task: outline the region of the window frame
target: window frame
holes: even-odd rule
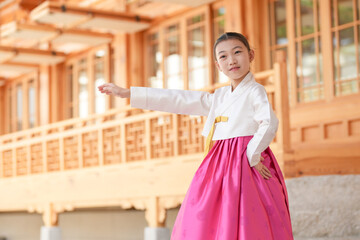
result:
[[[39,93],[40,95],[39,76],[39,71],[34,71],[29,73],[5,82],[5,85],[3,86],[4,96],[4,115],[6,116],[4,122],[4,127],[3,129],[4,133],[11,133],[24,130],[30,129],[29,118],[29,107],[28,103],[29,83],[33,81],[35,101],[34,112],[34,126],[31,128],[39,126],[40,120],[40,113],[39,108],[40,98]],[[22,93],[22,110],[21,129],[18,129],[17,124],[17,100],[16,89],[18,85],[21,85]]]
[[[105,83],[109,83],[111,80],[111,66],[110,62],[112,56],[110,56],[111,50],[111,44],[103,44],[98,46],[82,52],[78,54],[71,56],[65,61],[64,68],[66,72],[66,80],[64,84],[64,94],[66,97],[63,112],[66,119],[79,117],[79,85],[78,83],[79,63],[82,59],[86,59],[86,74],[88,78],[88,82],[87,87],[89,104],[88,105],[88,112],[86,117],[95,114],[95,103],[96,99],[95,94],[95,55],[97,51],[103,50],[105,51],[104,60],[104,77]],[[66,90],[70,89],[68,76],[69,78],[68,68],[72,65],[72,93],[70,93]],[[105,104],[105,109],[108,110],[111,105],[110,97],[106,97]],[[72,107],[72,115],[68,109],[69,107]],[[72,94],[72,102],[70,102],[70,94]]]
[[[166,28],[175,24],[179,24],[179,30],[180,52],[182,68],[180,72],[183,83],[183,89],[188,90],[189,88],[189,72],[188,57],[189,53],[188,44],[188,31],[187,20],[192,17],[204,14],[204,27],[205,31],[204,35],[205,51],[204,57],[207,58],[203,67],[206,69],[208,78],[208,83],[205,83],[205,89],[215,84],[213,64],[212,43],[214,40],[212,29],[213,20],[212,13],[213,8],[225,7],[223,1],[201,6],[186,13],[182,13],[181,15],[175,16],[167,20],[157,24],[144,32],[145,59],[151,59],[150,50],[151,45],[149,39],[152,34],[158,33],[159,38],[159,50],[162,56],[160,67],[162,74],[162,86],[167,88],[166,81],[165,59],[166,55]],[[150,86],[149,79],[151,76],[151,66],[145,68],[145,86]]]

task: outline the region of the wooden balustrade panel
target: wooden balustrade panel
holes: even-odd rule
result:
[[[64,138],[64,168],[65,170],[70,169],[74,169],[79,168],[79,164],[78,147],[78,138],[77,136],[74,136],[70,137]]]
[[[181,115],[178,116],[179,128],[178,137],[179,151],[179,155],[182,155],[202,152],[204,149],[204,139],[201,134],[203,127],[205,123],[205,117]]]
[[[27,158],[26,147],[20,147],[22,148],[17,148],[15,152],[16,152],[16,174],[17,176],[26,175],[27,173]]]
[[[47,171],[51,172],[54,171],[59,171],[60,169],[60,165],[59,146],[59,141],[62,141],[62,139],[60,140],[56,140],[48,141],[47,144],[47,155],[46,153],[47,159]]]
[[[137,121],[139,122],[130,123],[126,124],[125,127],[126,143],[125,141],[126,151],[126,161],[129,162],[136,161],[140,161],[146,159],[146,147],[145,126],[145,121]]]
[[[151,142],[150,140],[151,150],[151,158],[160,158],[174,156],[174,145],[175,143],[173,127],[173,120],[172,115],[165,115],[150,120]]]
[[[118,127],[107,128],[103,129],[103,139],[104,159],[104,163],[105,165],[116,164],[121,162],[121,151],[120,126],[116,126]]]
[[[83,141],[82,146],[83,162],[83,166],[86,167],[97,166],[99,165],[98,148],[98,134],[97,130],[92,132],[86,133],[82,135]]]
[[[317,124],[296,126],[291,129],[291,141],[295,146],[302,145],[308,145],[312,147],[314,143],[319,144],[326,144],[329,142],[333,142],[335,141],[340,143],[352,139],[358,139],[360,136],[360,118],[356,118],[354,119],[348,119],[336,120],[328,121]]]
[[[348,129],[349,131],[348,132],[349,136],[353,137],[356,136],[360,136],[360,118],[356,119],[349,120],[347,123],[348,125]]]
[[[30,172],[31,174],[44,172],[43,171],[43,159],[42,154],[43,152],[42,145],[40,142],[39,144],[35,144],[30,146],[30,163],[31,161],[30,168],[31,166]]]
[[[13,168],[12,151],[10,150],[3,152],[3,164],[2,169],[4,178],[5,177],[12,177],[13,175]]]

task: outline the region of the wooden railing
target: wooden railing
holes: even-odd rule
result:
[[[72,119],[10,134],[0,136],[0,178],[6,178],[26,175],[85,168],[116,164],[124,164],[194,154],[202,154],[204,147],[204,139],[201,135],[205,117],[178,115],[168,113],[144,111],[135,114],[133,109],[128,106],[122,109],[112,109],[103,114],[90,116],[86,118]],[[256,80],[265,86],[270,100],[280,121],[280,126],[272,147],[275,152],[282,153],[289,150],[289,122],[287,100],[287,91],[286,68],[284,55],[280,52],[279,59],[272,70],[255,73]],[[230,83],[223,83],[204,90],[210,91]],[[284,161],[280,156],[280,165]]]

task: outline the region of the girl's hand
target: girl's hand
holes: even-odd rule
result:
[[[122,88],[112,83],[106,83],[104,84],[99,86],[98,88],[101,93],[106,93],[104,94],[116,96],[123,98],[130,98],[130,90],[125,88]]]
[[[260,160],[260,162],[256,165],[254,166],[257,171],[261,174],[264,179],[269,179],[271,176],[272,178],[270,170],[264,165],[263,166],[262,161],[264,161],[264,159],[261,155]]]

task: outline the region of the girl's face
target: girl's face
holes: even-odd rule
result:
[[[244,43],[237,39],[229,39],[219,43],[216,47],[215,51],[216,53],[216,61],[215,63],[218,69],[231,79],[234,80],[242,80],[249,71],[250,69],[250,64],[254,58],[254,54],[253,50],[248,51]]]

